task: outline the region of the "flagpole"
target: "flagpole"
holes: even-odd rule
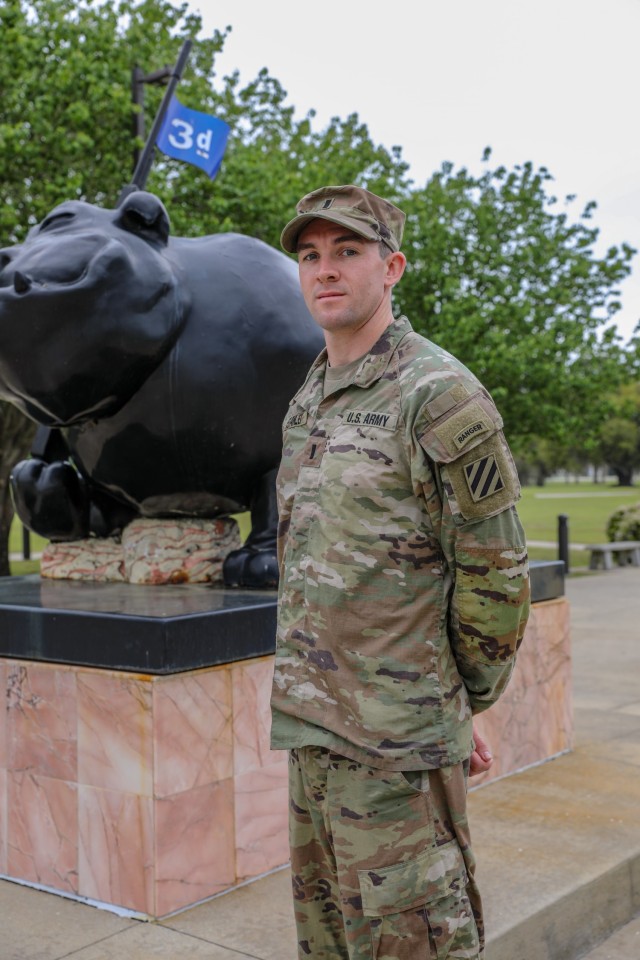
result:
[[[117,206],[121,205],[124,200],[130,193],[144,189],[152,164],[156,140],[174,92],[181,78],[189,56],[192,44],[192,39],[186,39],[183,44],[173,71],[168,82],[162,102],[157,112],[150,132],[133,174],[131,182],[123,187],[117,202]]]

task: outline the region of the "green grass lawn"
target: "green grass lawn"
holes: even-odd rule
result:
[[[9,541],[9,548],[11,553],[18,553],[22,554],[22,526],[18,519],[14,518],[11,529]],[[41,552],[47,541],[32,532],[30,536],[32,554]]]
[[[640,502],[640,488],[619,487],[609,484],[553,482],[541,487],[526,487],[517,508],[528,539],[551,541],[557,545],[558,531],[558,516],[564,513],[568,518],[569,543],[606,542],[606,526],[609,516],[619,507]],[[536,547],[530,546],[529,553],[532,559],[557,559],[557,548]],[[569,560],[571,568],[588,565],[588,552],[581,550],[571,550]]]
[[[570,543],[585,543],[606,541],[606,525],[608,517],[618,507],[640,502],[640,488],[617,487],[607,484],[553,482],[541,487],[525,487],[518,508],[528,540],[552,541],[554,547],[540,547],[530,546],[529,552],[531,559],[542,560],[557,559],[557,537],[558,515],[565,514],[568,518]],[[13,523],[10,540],[11,553],[22,553],[22,528],[18,521]],[[38,562],[12,561],[11,568],[14,575],[38,571]],[[572,569],[586,566],[588,562],[588,553],[582,550],[570,550],[570,565]],[[31,538],[32,555],[41,551],[46,541],[32,533]],[[238,516],[243,537],[248,533],[249,514]]]
[[[10,567],[12,576],[20,576],[39,572],[39,561],[36,559],[31,559],[26,561],[20,559],[16,560],[10,560]],[[17,554],[22,557],[23,546],[22,535],[22,525],[15,517],[11,529],[9,541],[9,549],[11,554]],[[30,533],[31,556],[41,553],[42,550],[47,541],[35,534]]]

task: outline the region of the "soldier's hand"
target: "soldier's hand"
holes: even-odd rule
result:
[[[493,758],[489,745],[479,734],[474,724],[473,731],[473,738],[475,746],[474,750],[470,758],[469,776],[472,777],[485,772],[492,766]]]

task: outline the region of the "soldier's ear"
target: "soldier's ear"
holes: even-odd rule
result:
[[[115,222],[120,227],[143,238],[148,241],[167,246],[170,232],[170,221],[166,209],[160,200],[152,194],[142,191],[138,191],[128,195],[118,209]]]
[[[398,283],[404,273],[407,261],[403,253],[398,251],[390,254],[385,261],[386,265],[386,269],[385,286],[392,287]]]

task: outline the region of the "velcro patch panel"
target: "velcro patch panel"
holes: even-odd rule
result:
[[[458,458],[443,468],[452,487],[457,509],[454,508],[454,516],[457,523],[492,516],[502,511],[517,501],[520,495],[520,486],[514,462],[503,434],[499,431],[493,434],[472,449],[466,451]]]
[[[431,425],[418,439],[425,452],[436,462],[447,463],[456,459],[501,429],[502,420],[492,401],[482,394],[478,393],[470,400],[456,407],[453,411]]]
[[[432,420],[437,420],[459,403],[462,402],[470,396],[470,392],[464,383],[456,383],[449,389],[442,394],[426,404],[426,409],[429,416]]]

